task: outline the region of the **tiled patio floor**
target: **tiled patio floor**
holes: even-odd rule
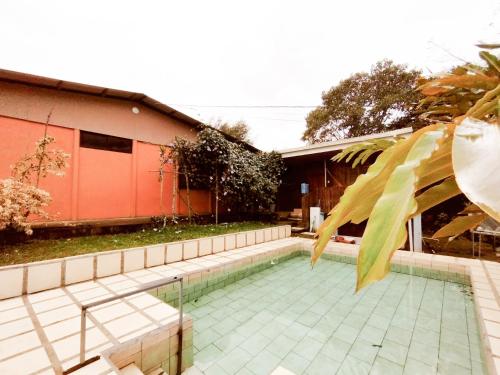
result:
[[[383,375],[398,374],[424,375],[433,374],[483,374],[478,329],[469,287],[457,284],[392,272],[384,281],[374,284],[356,296],[353,292],[355,269],[353,265],[321,260],[312,273],[307,257],[297,257],[206,295],[188,304],[185,309],[194,319],[195,366],[188,370],[186,374],[216,374],[267,375],[279,366],[298,374],[379,374]]]

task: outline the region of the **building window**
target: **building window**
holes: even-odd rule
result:
[[[118,152],[127,153],[132,153],[132,140],[124,138],[107,135],[85,131],[80,131],[80,147],[102,150]]]

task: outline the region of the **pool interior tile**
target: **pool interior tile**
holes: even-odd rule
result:
[[[260,269],[256,273],[251,268],[245,275],[206,294],[207,299],[188,302],[185,306],[194,319],[195,366],[203,373],[214,373],[216,368],[222,374],[268,374],[278,366],[297,374],[431,374],[461,372],[481,374],[485,372],[479,349],[472,346],[480,342],[470,286],[393,272],[383,281],[373,285],[358,294],[354,294],[355,265],[322,260],[311,272],[308,258],[297,256]]]

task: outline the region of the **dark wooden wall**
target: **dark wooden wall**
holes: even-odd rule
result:
[[[304,156],[284,159],[287,169],[284,175],[282,184],[279,190],[277,204],[279,211],[291,211],[295,208],[302,208],[303,212],[303,225],[307,226],[309,222],[308,207],[315,206],[321,206],[321,211],[327,214],[335,206],[342,195],[346,187],[353,183],[360,174],[365,173],[372,160],[363,165],[352,168],[351,164],[343,162],[332,162],[331,159],[335,154],[335,152],[318,155]],[[356,225],[352,224],[348,224],[340,228],[339,233],[346,235],[361,236],[364,229],[364,224]],[[309,194],[302,195],[300,191],[300,184],[304,182],[309,184]],[[325,178],[324,167],[325,159],[327,174],[325,187]]]

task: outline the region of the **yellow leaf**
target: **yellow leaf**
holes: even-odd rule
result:
[[[448,199],[460,194],[461,192],[459,188],[456,183],[454,178],[448,178],[440,184],[432,187],[427,190],[418,196],[416,198],[418,208],[414,215],[414,216],[419,214],[423,212]]]
[[[453,140],[452,155],[453,167],[457,184],[470,201],[474,203],[490,216],[500,222],[500,125],[491,124],[473,119],[467,118],[456,128]]]
[[[450,137],[455,127],[455,124],[446,124],[446,134],[445,138],[441,139],[439,149],[433,154],[431,158],[424,160],[417,170],[417,190],[425,188],[448,177],[453,175],[453,170],[451,160],[452,137]],[[370,183],[370,189],[364,193],[359,203],[355,206],[350,214],[351,222],[358,224],[367,219],[371,212],[376,202],[382,193],[386,182],[385,180],[378,180],[378,183]]]
[[[483,213],[482,211],[477,205],[473,204],[470,204],[466,206],[465,209],[460,212],[460,214],[479,213]]]
[[[347,187],[339,202],[330,212],[327,218],[317,230],[316,235],[319,237],[315,243],[311,258],[312,265],[314,264],[320,256],[333,233],[342,225],[350,221],[352,213],[357,206],[364,204],[364,199],[367,195],[365,189],[371,190],[375,186],[383,186],[397,165],[404,161],[409,151],[422,134],[431,131],[442,128],[443,124],[434,124],[418,130],[407,139],[397,143],[387,149],[379,155],[374,164],[371,165],[365,174],[360,175],[353,184]]]
[[[444,135],[444,129],[434,131],[428,131],[420,135],[408,153],[403,163],[397,166],[388,179],[382,195],[377,201],[371,213],[361,242],[357,265],[357,291],[373,282],[381,279],[390,271],[390,259],[395,250],[404,244],[407,234],[405,226],[408,220],[417,209],[417,203],[414,197],[417,177],[416,172],[422,161],[431,157],[439,145],[439,141]]]
[[[433,234],[433,238],[451,237],[455,237],[463,233],[468,230],[476,227],[483,221],[487,218],[487,214],[474,214],[476,215],[459,216]]]

